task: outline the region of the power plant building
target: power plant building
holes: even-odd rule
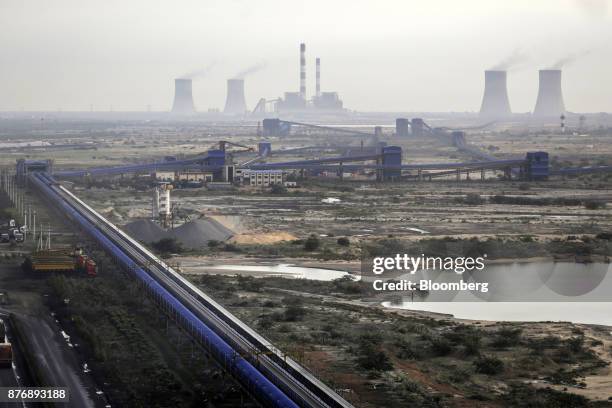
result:
[[[315,63],[316,69],[315,80],[316,78],[315,93],[311,100],[308,99],[306,89],[306,57],[305,55],[306,47],[303,42],[300,46],[300,71],[299,92],[285,92],[284,97],[279,99],[276,103],[275,108],[276,112],[299,111],[303,111],[311,109],[330,110],[343,110],[343,103],[337,92],[321,92],[321,60],[317,57]]]
[[[500,70],[487,70],[485,73],[485,87],[480,112],[481,116],[489,118],[501,118],[510,116],[512,114],[507,91],[507,75],[506,71]]]
[[[320,58],[316,58],[316,73],[315,77],[316,81],[315,88],[315,95],[313,98],[313,105],[316,109],[329,110],[343,110],[343,103],[339,96],[337,92],[321,92],[321,63]]]
[[[281,112],[286,111],[305,110],[307,106],[307,103],[298,92],[284,92],[284,98],[280,100],[276,103],[276,110]]]
[[[536,117],[551,117],[559,118],[565,111],[565,107],[562,92],[561,80],[562,78],[562,71],[555,69],[539,70],[539,87],[537,99],[533,114]]]
[[[331,110],[343,110],[343,103],[339,96],[337,92],[322,92],[320,96],[315,98],[313,101],[314,107],[318,109]]]
[[[281,170],[276,170],[270,169],[264,170],[236,169],[236,178],[244,184],[247,184],[251,186],[262,187],[267,187],[274,184],[283,184],[284,180],[284,172]]]

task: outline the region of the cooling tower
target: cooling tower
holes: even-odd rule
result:
[[[561,70],[553,69],[539,70],[539,89],[536,103],[533,114],[539,117],[558,117],[565,112],[565,108],[563,98],[561,84]]]
[[[306,98],[306,69],[305,50],[306,48],[304,43],[300,43],[300,89],[299,93],[301,98],[305,100]]]
[[[496,70],[487,70],[485,73],[485,85],[484,94],[480,111],[481,116],[496,118],[505,117],[511,115],[511,110],[507,90],[507,75],[506,71]]]
[[[192,93],[192,79],[182,79],[175,79],[175,95],[172,110],[173,113],[179,113],[183,114],[196,112],[195,110]]]
[[[224,113],[229,114],[244,114],[247,110],[245,99],[244,90],[244,79],[227,79],[227,96],[225,105],[224,109]]]

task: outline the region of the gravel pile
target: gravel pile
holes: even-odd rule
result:
[[[209,218],[205,218],[188,222],[180,226],[169,232],[174,237],[186,248],[198,248],[207,245],[209,241],[225,241],[233,236],[233,232],[214,219]]]
[[[174,238],[181,243],[184,248],[196,249],[207,245],[209,241],[226,241],[234,235],[233,231],[227,228],[217,221],[211,218],[205,218],[188,222],[172,230],[165,230],[156,223],[150,220],[144,219],[138,220],[127,224],[122,228],[131,236],[140,242],[150,243],[158,241],[163,238]]]
[[[124,231],[137,240],[142,242],[149,243],[158,241],[163,238],[170,237],[170,234],[153,221],[145,219],[141,219],[127,224],[123,227]]]

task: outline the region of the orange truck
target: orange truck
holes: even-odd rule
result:
[[[97,266],[94,260],[87,255],[83,253],[82,249],[78,248],[74,250],[68,249],[45,250],[33,252],[24,262],[23,267],[25,270],[35,272],[80,272],[85,273],[89,276],[97,276]]]

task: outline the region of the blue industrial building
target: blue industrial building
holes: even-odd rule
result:
[[[258,145],[258,154],[263,157],[270,155],[272,151],[272,147],[270,142],[259,142]]]
[[[386,146],[382,148],[382,166],[398,166],[391,168],[383,168],[382,173],[382,180],[390,180],[399,179],[401,175],[402,155],[402,148],[399,146]]]
[[[276,118],[268,118],[263,120],[263,136],[287,136],[291,129],[291,124],[285,121],[281,121],[280,119]]]
[[[528,152],[526,156],[527,164],[527,178],[530,180],[547,180],[549,175],[549,156],[547,152],[539,151],[535,152]]]

